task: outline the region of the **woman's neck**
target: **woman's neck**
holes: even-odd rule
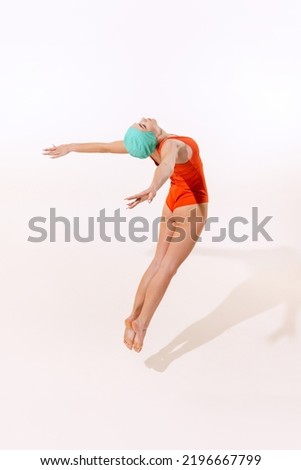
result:
[[[162,129],[160,127],[160,132],[158,136],[157,137],[158,143],[159,143],[166,138],[174,134],[167,133]]]

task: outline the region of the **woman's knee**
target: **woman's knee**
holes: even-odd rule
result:
[[[165,273],[167,276],[172,277],[177,273],[178,267],[179,267],[177,263],[176,263],[172,260],[167,260],[163,259],[160,264],[159,270],[161,271],[159,272]]]
[[[162,257],[157,257],[155,256],[152,261],[150,265],[151,269],[156,272],[159,270],[162,260]]]

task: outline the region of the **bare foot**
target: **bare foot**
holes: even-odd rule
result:
[[[133,342],[136,334],[132,327],[132,323],[133,317],[129,316],[125,321],[124,342],[126,346],[130,349],[132,349],[133,345]]]
[[[146,327],[138,318],[132,322],[132,327],[135,333],[134,343],[133,347],[136,352],[140,352],[143,346],[143,342],[146,332],[147,328]]]

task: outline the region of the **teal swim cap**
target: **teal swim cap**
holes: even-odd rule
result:
[[[130,127],[127,131],[124,137],[124,144],[128,152],[131,156],[136,157],[142,159],[147,158],[156,148],[158,143],[157,139],[155,135],[152,131],[140,131],[138,128]]]

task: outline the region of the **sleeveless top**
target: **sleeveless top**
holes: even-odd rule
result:
[[[168,139],[177,139],[189,145],[192,150],[192,156],[187,162],[175,164],[174,171],[170,177],[171,185],[176,185],[194,191],[201,192],[208,201],[208,194],[206,182],[203,169],[203,164],[200,155],[198,144],[192,138],[185,136],[171,135],[161,141],[157,148],[158,153],[161,157],[161,149],[164,142]],[[160,165],[151,157],[157,166]]]

